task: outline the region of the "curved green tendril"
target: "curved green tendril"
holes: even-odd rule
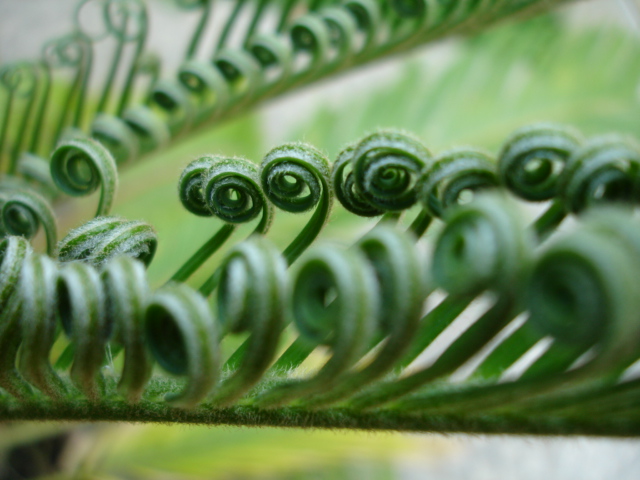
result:
[[[68,392],[68,388],[51,366],[49,356],[57,336],[56,325],[56,310],[57,298],[56,285],[58,274],[57,266],[51,259],[42,255],[32,254],[27,257],[22,265],[18,287],[19,295],[21,302],[21,315],[20,319],[22,334],[22,340],[19,358],[19,368],[22,375],[29,383],[54,400],[61,401]]]
[[[631,139],[615,136],[609,136],[592,139],[570,157],[560,180],[561,197],[569,211],[577,213],[594,204],[604,202],[636,202],[639,197],[638,192],[638,171],[640,167],[640,147]]]
[[[380,287],[381,302],[379,315],[378,336],[373,343],[382,342],[381,348],[369,364],[346,375],[328,392],[312,398],[304,404],[317,408],[337,401],[348,396],[385,374],[399,359],[405,353],[412,341],[422,314],[424,299],[427,295],[426,267],[415,248],[411,238],[390,227],[380,226],[361,239],[356,246],[366,257],[375,271]]]
[[[92,194],[98,187],[102,188],[96,216],[104,215],[109,213],[117,188],[117,169],[115,161],[109,151],[99,143],[89,138],[70,138],[60,142],[52,153],[51,160],[51,175],[57,186],[64,192],[73,196],[82,196]]]
[[[91,126],[91,137],[105,146],[113,156],[117,163],[126,163],[133,160],[137,157],[139,149],[138,140],[131,128],[126,122],[117,117],[105,114],[99,114],[95,118]]]
[[[333,195],[329,180],[330,174],[330,167],[327,158],[320,152],[309,145],[297,143],[291,143],[274,148],[266,155],[261,164],[261,171],[260,176],[263,189],[268,199],[277,207],[285,211],[295,213],[304,212],[316,207],[315,212],[303,229],[282,253],[290,266],[315,239],[328,220],[332,205]]]
[[[234,367],[230,376],[221,383],[213,400],[216,405],[229,405],[251,388],[261,377],[273,359],[284,323],[286,302],[289,293],[286,272],[287,265],[274,246],[264,238],[255,236],[234,248],[225,259],[221,267],[220,281],[217,295],[218,316],[226,333],[251,332],[246,347],[232,357],[224,367]]]
[[[417,201],[416,185],[419,174],[431,157],[430,152],[417,140],[403,133],[394,131],[381,131],[368,136],[361,140],[354,148],[352,162],[354,188],[362,198],[374,207],[384,211],[397,211],[407,209]]]
[[[60,269],[56,288],[58,304],[58,310],[65,332],[74,344],[74,358],[70,374],[73,384],[90,400],[95,401],[104,394],[105,387],[101,369],[103,363],[109,331],[104,307],[106,299],[100,276],[97,271],[88,265],[77,262],[71,262]]]
[[[145,314],[150,295],[144,264],[135,260],[130,256],[119,256],[105,265],[102,275],[106,296],[112,300],[107,305],[107,322],[112,325],[114,341],[123,346],[125,358],[121,377],[118,384],[118,391],[130,402],[136,402],[140,400],[145,387],[151,375],[152,367],[152,362],[150,354],[147,348],[144,324]]]
[[[286,381],[261,395],[254,401],[261,407],[276,407],[297,398],[332,388],[338,380],[366,351],[373,339],[378,320],[380,300],[374,272],[364,256],[356,252],[349,253],[324,247],[317,247],[308,252],[298,267],[292,286],[292,313],[295,324],[300,333],[314,343],[330,346],[333,354],[322,368],[310,378],[296,381]]]
[[[52,208],[47,200],[30,188],[17,189],[9,188],[4,191],[0,191],[0,223],[1,229],[11,235],[20,235],[30,239],[36,235],[41,225],[45,232],[47,251],[50,256],[56,256],[57,231],[56,218]]]
[[[179,181],[179,196],[184,207],[192,213],[201,216],[215,216],[227,223],[181,267],[172,278],[173,281],[182,281],[186,279],[222,246],[239,224],[251,221],[261,214],[261,219],[253,233],[265,234],[271,225],[273,210],[267,201],[259,183],[257,167],[246,159],[233,157],[203,156],[190,163],[183,172]],[[212,289],[207,282],[203,292],[207,296]]]
[[[219,373],[219,355],[217,343],[218,335],[214,319],[205,299],[196,292],[183,285],[177,284],[169,284],[150,297],[145,317],[145,327],[146,337],[152,354],[161,367],[173,374],[187,377],[187,383],[181,392],[166,394],[166,400],[173,406],[185,408],[193,407],[209,395],[217,380]]]

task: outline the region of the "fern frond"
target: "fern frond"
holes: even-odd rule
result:
[[[255,235],[233,247],[199,293],[183,284],[170,283],[151,293],[142,264],[131,257],[152,260],[156,239],[147,226],[110,218],[95,220],[68,235],[59,248],[65,259],[60,264],[33,252],[24,238],[11,236],[2,241],[0,360],[0,419],[121,420],[312,427],[503,433],[637,435],[637,381],[627,375],[639,354],[640,325],[636,275],[640,265],[640,238],[628,208],[637,203],[640,148],[633,139],[612,136],[588,139],[565,127],[542,124],[521,129],[508,138],[497,156],[474,149],[458,149],[433,156],[417,139],[400,131],[380,131],[366,136],[340,154],[332,169],[320,152],[304,144],[288,144],[269,151],[258,170],[246,160],[207,156],[189,165],[181,179],[181,195],[188,209],[217,216],[228,223],[262,217]],[[348,249],[308,245],[325,222],[335,187],[342,192],[338,197],[348,210],[359,204],[364,215],[382,215],[381,224]],[[294,240],[296,256],[278,250],[264,237],[268,203],[295,211],[317,206],[311,221]],[[553,200],[550,210],[528,226],[515,201],[496,189],[502,187],[527,200]],[[429,263],[415,244],[428,227],[441,223]],[[408,233],[395,226],[399,213],[419,203],[423,209]],[[52,368],[49,360],[56,336],[57,317],[68,340],[58,339],[60,353]],[[567,215],[575,215],[579,223],[573,232],[554,232]],[[425,311],[425,302],[437,286],[448,296]],[[111,362],[123,348],[125,356],[121,378],[115,377]],[[152,359],[170,376],[149,373]],[[539,349],[535,360],[516,366],[533,349]],[[213,309],[204,298],[214,291]],[[245,343],[225,354],[240,338]],[[484,299],[485,310],[471,307]],[[465,327],[462,312],[472,316]],[[439,342],[445,351],[432,353]],[[467,367],[462,381],[455,377]]]

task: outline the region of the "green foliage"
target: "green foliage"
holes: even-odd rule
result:
[[[81,163],[87,148],[109,150],[120,164],[156,148],[153,158],[123,170],[112,210],[126,219],[143,216],[158,234],[142,223],[107,217],[73,230],[60,247],[60,263],[52,266],[34,253],[31,269],[50,269],[57,283],[26,294],[26,280],[5,282],[7,301],[0,340],[13,348],[3,351],[1,384],[0,417],[7,419],[129,420],[227,424],[482,432],[637,435],[636,382],[620,380],[637,357],[635,270],[638,265],[637,237],[621,210],[587,219],[576,233],[545,243],[564,218],[605,202],[636,203],[639,156],[636,143],[622,136],[585,141],[571,130],[548,125],[531,127],[507,137],[515,127],[541,119],[574,124],[586,135],[610,129],[637,133],[637,109],[633,102],[640,70],[637,40],[617,31],[569,32],[554,18],[546,17],[467,38],[458,44],[449,65],[434,75],[413,65],[392,86],[311,116],[288,140],[304,139],[331,153],[328,157],[309,145],[290,143],[268,151],[256,117],[239,118],[212,133],[195,130],[248,109],[259,101],[346,68],[451,32],[472,31],[510,11],[513,2],[478,2],[478,13],[464,10],[464,2],[436,7],[443,17],[412,17],[404,23],[402,10],[382,10],[387,25],[374,15],[374,2],[348,2],[347,12],[334,5],[323,14],[328,25],[336,22],[340,38],[362,42],[357,52],[333,44],[315,13],[291,21],[292,53],[272,38],[256,38],[246,49],[217,50],[214,64],[186,61],[176,82],[156,83],[144,110],[133,106],[128,82],[120,92],[106,82],[90,131],[106,148],[75,131],[65,133],[52,158],[65,158],[72,188],[103,189],[98,214],[106,213],[116,185],[110,162]],[[413,362],[487,290],[496,300],[428,366]],[[29,331],[20,326],[30,321],[27,296],[41,312],[57,312],[70,340],[56,339],[50,328],[31,357],[16,350],[45,331],[44,319]],[[530,226],[512,199],[486,195],[465,206],[466,195],[501,185],[526,200],[555,202]],[[302,255],[325,226],[325,238],[356,238],[369,221],[353,218],[349,212],[383,217],[383,224],[349,248],[317,247]],[[510,382],[501,378],[530,348],[552,336],[554,344]],[[182,201],[208,218],[190,218],[171,192],[187,160],[211,151],[188,166],[179,183]],[[96,208],[72,203],[61,227],[67,232]],[[414,242],[425,233],[436,240],[433,264],[428,268]],[[423,316],[423,302],[436,286],[450,294]],[[153,261],[147,273],[136,263],[115,265],[114,252]],[[384,130],[361,137],[381,125],[407,128],[430,140],[428,146],[403,132]],[[315,209],[304,228],[295,216],[277,213],[272,225],[272,207],[293,213]],[[14,200],[8,174],[3,179],[3,216]],[[256,235],[228,251],[223,244],[246,234],[267,235],[274,245]],[[82,88],[67,91],[76,112],[83,111]],[[451,375],[479,358],[466,381],[456,382]],[[210,303],[188,286],[169,285],[149,294],[170,278],[197,286]],[[151,354],[163,369],[182,378],[170,379],[157,368],[148,385]],[[504,328],[512,328],[495,350],[483,351]],[[228,104],[212,93],[222,82],[230,88]],[[21,164],[10,147],[6,172],[18,171]],[[24,201],[21,217],[47,217]],[[191,133],[189,140],[161,150],[163,141]],[[264,69],[277,67],[268,79],[257,80],[256,59]],[[435,149],[466,142],[495,152],[475,148]],[[305,66],[295,73],[289,55],[295,53]],[[22,233],[5,219],[2,227],[10,234]],[[345,208],[330,210],[334,193]],[[42,185],[23,176],[33,190],[45,191]],[[372,33],[392,28],[383,42]],[[514,319],[524,311],[531,316],[523,325]],[[28,248],[6,241],[5,251]],[[57,369],[46,369],[50,350]],[[102,294],[115,306],[100,307]],[[96,269],[70,260],[82,260],[105,269]],[[597,354],[569,371],[591,351]],[[610,233],[626,229],[623,241]],[[260,218],[258,226],[238,224]],[[84,319],[80,312],[102,312]],[[579,322],[594,317],[588,329]],[[21,266],[11,261],[14,277]],[[111,285],[101,294],[99,283]]]

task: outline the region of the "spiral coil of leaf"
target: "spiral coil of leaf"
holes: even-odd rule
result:
[[[533,271],[527,295],[532,322],[546,333],[550,333],[562,344],[575,345],[584,351],[595,344],[600,344],[596,357],[579,368],[587,370],[593,365],[599,368],[622,364],[623,369],[638,357],[638,338],[635,302],[637,298],[630,286],[635,282],[640,242],[640,237],[632,226],[623,211],[603,209],[595,211],[586,216],[582,230],[559,240],[542,255]],[[553,277],[555,271],[564,275],[545,285],[544,279]],[[563,300],[558,298],[559,290],[568,293]],[[558,291],[554,296],[552,289],[554,283],[558,284]],[[580,331],[575,328],[579,323]]]
[[[638,170],[640,166],[640,147],[629,139],[614,136],[591,139],[583,148],[576,151],[568,161],[565,171],[561,179],[562,196],[569,210],[573,212],[580,212],[592,204],[604,201],[636,202],[638,197]]]
[[[518,214],[508,202],[490,197],[482,196],[468,208],[462,207],[452,210],[447,217],[446,227],[436,242],[432,270],[436,283],[450,293],[457,295],[474,294],[486,288],[495,288],[501,292],[512,288],[517,290],[518,279],[523,277],[523,271],[527,268],[533,243],[519,223]]]
[[[328,159],[320,152],[313,147],[303,144],[285,144],[271,150],[262,161],[260,176],[263,189],[268,199],[277,207],[285,211],[296,213],[304,212],[316,207],[315,212],[301,232],[283,252],[288,264],[292,264],[315,239],[328,220],[333,201],[333,194],[329,182],[330,168]]]
[[[582,142],[580,134],[572,129],[561,126],[547,124],[527,126],[514,132],[505,143],[499,156],[499,168],[500,176],[504,185],[518,196],[527,200],[536,201],[548,200],[554,198],[558,192],[558,181],[568,159],[580,146]]]
[[[417,199],[416,187],[418,175],[431,157],[430,152],[418,141],[402,133],[389,131],[375,133],[361,140],[354,149],[352,160],[354,187],[363,198],[373,206],[385,211],[395,211],[407,209],[413,205]]]
[[[524,291],[525,305],[529,313],[527,322],[501,344],[516,349],[516,355],[509,356],[505,350],[496,349],[493,360],[501,359],[504,370],[539,339],[550,335],[554,340],[553,345],[515,380],[502,383],[495,382],[496,378],[484,385],[468,386],[449,392],[418,395],[400,403],[399,407],[409,410],[447,412],[463,409],[481,412],[498,408],[551,410],[566,406],[566,393],[582,382],[592,382],[599,378],[604,381],[596,389],[601,395],[613,389],[618,377],[638,356],[637,295],[630,284],[636,276],[640,237],[628,225],[628,217],[618,210],[607,210],[592,213],[581,229],[553,242],[536,260]],[[579,359],[591,350],[594,354],[581,365],[568,369]],[[568,397],[578,404],[582,401],[570,393]],[[525,343],[526,335],[533,337],[533,342]],[[620,241],[619,231],[624,232]]]
[[[296,381],[288,381],[281,385],[277,385],[257,399],[258,406],[274,407],[330,387],[363,355],[373,338],[377,321],[378,302],[378,287],[373,279],[375,275],[367,261],[362,256],[320,247],[316,247],[306,255],[293,281],[292,312],[296,328],[313,343],[329,345],[333,354],[327,362],[312,378]],[[332,300],[332,290],[336,296]]]
[[[167,394],[166,399],[175,406],[186,407],[194,406],[209,394],[217,379],[218,367],[217,333],[212,314],[204,298],[184,285],[171,284],[156,292],[149,301],[145,316],[145,328],[151,352],[163,368],[176,375],[187,375],[188,381],[182,392]]]
[[[181,281],[187,278],[224,244],[239,224],[251,221],[262,213],[261,219],[253,233],[265,234],[271,225],[273,210],[261,189],[256,166],[248,160],[234,157],[204,156],[191,162],[184,170],[179,181],[179,196],[184,208],[199,216],[215,216],[224,221],[225,225],[186,262],[171,279],[175,281]],[[203,286],[203,293],[209,294],[215,287],[218,278],[216,274]]]
[[[84,196],[92,193],[100,187],[101,193],[96,216],[105,215],[109,213],[117,188],[117,169],[115,161],[109,151],[99,143],[88,138],[70,138],[59,143],[53,153],[51,159],[51,175],[56,185],[64,192],[73,196]]]
[[[5,181],[0,186],[4,187],[0,191],[0,232],[11,235],[19,235],[29,239],[33,238],[37,233],[41,225],[45,232],[47,253],[52,256],[56,256],[57,230],[56,218],[51,206],[47,200],[30,188],[22,185],[15,185],[9,184]]]
[[[461,334],[433,364],[391,382],[379,386],[355,398],[352,405],[362,408],[368,408],[389,402],[415,391],[426,383],[451,373],[467,361],[513,318],[515,301],[521,289],[513,283],[515,279],[521,279],[529,264],[528,257],[531,253],[531,243],[523,229],[516,209],[499,196],[483,196],[472,203],[454,208],[448,213],[447,223],[436,243],[432,268],[433,279],[464,305],[469,305],[469,295],[475,295],[486,289],[494,289],[499,295],[491,308],[476,320],[474,324]],[[431,320],[429,327],[436,331],[424,332],[419,336],[434,339],[456,318],[445,315],[440,321],[424,316],[423,321]]]
[[[121,164],[131,161],[137,157],[139,149],[138,140],[131,128],[126,122],[117,117],[105,114],[98,114],[94,120],[91,127],[91,137],[99,142],[106,147],[113,156],[117,163]]]
[[[112,341],[125,347],[125,361],[117,390],[130,402],[139,401],[151,374],[152,356],[165,368],[178,375],[186,375],[190,383],[183,393],[167,398],[174,405],[192,406],[203,398],[203,390],[215,384],[217,376],[217,349],[215,327],[212,315],[203,298],[185,286],[167,286],[152,295],[149,290],[143,264],[129,256],[117,256],[105,263],[101,271],[88,264],[77,262],[58,265],[47,257],[32,252],[25,239],[10,236],[2,240],[0,251],[2,255],[1,312],[0,343],[6,346],[0,356],[0,387],[18,398],[38,396],[31,386],[58,402],[75,395],[75,388],[94,403],[103,398],[109,386],[102,373],[108,342]],[[71,342],[73,361],[70,372],[71,384],[62,379],[50,364],[49,353],[57,336],[56,323],[57,316]],[[17,369],[15,360],[20,346],[20,352]]]
[[[264,239],[257,237],[253,237],[246,242],[233,249],[221,266],[221,278],[218,293],[218,316],[226,331],[230,333],[250,332],[249,340],[227,361],[226,367],[234,372],[222,382],[214,398],[214,402],[219,405],[228,405],[241,396],[260,379],[273,360],[286,314],[284,309],[289,288],[286,276],[286,264],[275,248]]]
[[[499,183],[494,162],[485,152],[469,149],[456,149],[442,154],[428,163],[418,180],[418,196],[424,208],[420,215],[416,218],[410,228],[418,236],[422,235],[429,225],[432,217],[442,217],[447,209],[452,206],[469,200],[473,193],[480,190],[497,187]]]
[[[183,64],[175,74],[175,80],[160,77],[157,58],[145,51],[149,12],[141,1],[109,0],[82,0],[77,7],[74,20],[75,32],[48,43],[43,50],[43,68],[37,67],[40,87],[29,98],[31,114],[22,118],[36,117],[27,150],[33,152],[46,143],[54,144],[62,140],[66,127],[82,130],[88,122],[92,125],[91,134],[105,143],[117,161],[131,160],[164,144],[169,136],[173,137],[209,121],[218,120],[280,93],[334,72],[454,32],[493,22],[505,16],[535,7],[539,0],[520,5],[454,2],[443,4],[427,2],[390,2],[391,9],[378,0],[354,0],[346,2],[242,1],[232,7],[224,2],[177,2],[184,8],[201,8],[201,17],[193,32]],[[102,42],[112,43],[112,50],[96,110],[85,102],[90,84],[95,83],[94,66]],[[63,74],[62,70],[71,70],[71,77],[62,109],[51,100],[51,85]],[[4,141],[8,123],[5,118],[0,129],[0,143],[14,144],[13,158],[19,157],[28,140],[20,128],[11,142]],[[217,32],[213,50],[205,45],[203,39],[215,15],[227,19],[223,29]],[[46,119],[53,119],[57,129],[51,139],[41,138],[40,127]],[[102,21],[98,32],[85,21],[85,11],[92,9]],[[136,78],[144,75],[151,77],[141,103],[136,94],[140,81]],[[210,62],[196,59],[198,50],[206,54]],[[4,105],[5,116],[10,113],[12,97]],[[312,60],[305,62],[300,58],[310,54]],[[277,28],[273,29],[273,18],[277,18]]]

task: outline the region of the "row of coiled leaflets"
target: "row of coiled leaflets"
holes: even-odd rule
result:
[[[235,407],[261,417],[253,422],[276,423],[281,412],[341,412],[361,427],[421,429],[437,428],[439,418],[468,419],[463,429],[509,431],[508,426],[535,422],[539,431],[605,433],[614,427],[622,435],[636,432],[638,381],[632,370],[640,354],[640,296],[637,291],[640,268],[640,231],[632,209],[640,198],[640,148],[632,138],[609,136],[587,139],[569,127],[540,124],[519,129],[507,139],[497,155],[473,148],[459,148],[435,154],[413,136],[397,131],[378,131],[345,148],[333,162],[312,146],[296,143],[275,147],[258,164],[246,159],[206,155],[188,164],[179,181],[179,194],[185,209],[197,215],[218,217],[224,224],[178,271],[166,285],[152,292],[144,269],[153,259],[158,238],[149,224],[101,215],[72,231],[58,244],[48,214],[18,189],[3,197],[3,228],[9,233],[1,243],[0,303],[0,406],[4,412],[19,412],[23,405],[92,407],[120,412],[120,418],[149,419],[136,406],[160,406],[180,412],[213,412]],[[98,214],[107,211],[111,176],[104,164],[116,165],[107,149],[93,140],[77,138],[62,142],[51,156],[51,176],[56,185],[73,184],[83,165],[91,165],[103,190]],[[330,215],[335,197],[348,212],[382,219],[348,249],[314,243]],[[281,253],[268,239],[275,211],[312,212],[306,225]],[[254,233],[231,248],[198,291],[183,283],[232,236],[239,224],[255,221]],[[28,240],[9,231],[26,223],[41,224],[46,231],[48,255],[33,252]],[[544,211],[528,224],[523,203],[536,203]],[[55,359],[50,353],[61,341],[66,347]],[[228,343],[241,345],[230,354],[223,354]],[[403,211],[410,209],[415,218],[402,222]]]
[[[473,31],[509,16],[547,8],[563,0],[237,0],[177,0],[196,20],[178,69],[162,76],[162,56],[146,50],[149,14],[143,0],[82,0],[75,11],[73,32],[45,43],[40,59],[0,67],[0,419],[148,420],[309,426],[514,432],[637,434],[637,381],[632,368],[638,357],[637,280],[640,240],[632,209],[640,197],[640,151],[633,140],[614,136],[586,139],[569,127],[537,124],[514,132],[497,155],[466,147],[436,154],[406,132],[381,130],[347,147],[332,161],[311,145],[287,144],[272,149],[261,161],[206,155],[189,164],[178,181],[180,199],[189,213],[220,219],[220,228],[159,290],[150,288],[146,270],[155,255],[158,238],[146,222],[108,216],[117,191],[119,169],[189,133],[250,109],[255,104],[336,73],[447,35]],[[377,226],[347,249],[315,242],[337,202],[354,215],[382,218]],[[100,190],[95,218],[59,239],[53,203],[63,195],[84,196]],[[276,211],[311,212],[307,223],[281,252],[269,241],[269,231]],[[252,235],[232,247],[197,290],[185,284],[245,223],[255,224]],[[537,219],[527,224],[524,201],[544,209]],[[43,230],[47,254],[35,252],[30,241]]]

